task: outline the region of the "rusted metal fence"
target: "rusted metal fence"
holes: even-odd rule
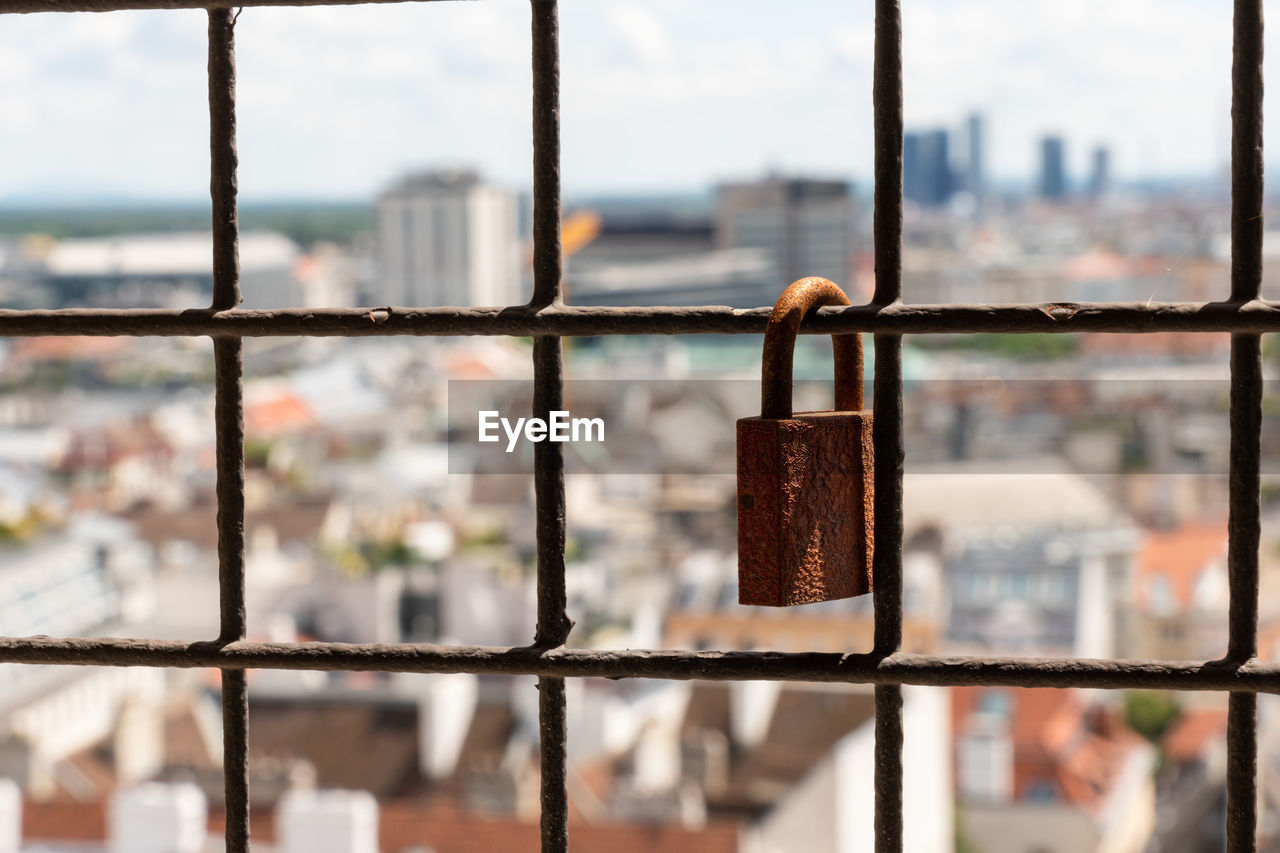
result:
[[[875,293],[870,305],[821,310],[805,324],[804,332],[863,331],[875,333],[875,651],[867,654],[744,652],[589,651],[563,647],[572,623],[566,611],[564,457],[558,443],[537,444],[535,463],[538,617],[532,645],[515,649],[321,643],[253,643],[245,641],[242,348],[244,336],[513,335],[534,337],[534,415],[563,408],[562,336],[763,332],[769,309],[573,307],[562,305],[558,13],[556,0],[532,0],[534,297],[529,305],[501,308],[240,311],[236,192],[234,7],[326,5],[344,0],[0,0],[0,13],[208,8],[214,297],[207,310],[0,310],[0,336],[66,335],[211,336],[215,346],[221,632],[216,640],[192,644],[122,639],[0,638],[0,662],[221,669],[228,852],[248,851],[247,706],[245,671],[251,668],[524,674],[538,676],[542,775],[542,850],[567,849],[565,677],[577,677],[864,682],[876,685],[875,848],[883,853],[902,849],[902,684],[987,685],[1229,691],[1226,848],[1234,853],[1256,849],[1257,692],[1280,691],[1280,666],[1256,661],[1260,522],[1261,333],[1280,331],[1280,305],[1260,300],[1262,261],[1262,0],[1235,0],[1232,123],[1232,260],[1229,298],[1215,303],[934,305],[902,305],[902,61],[900,0],[876,0],[873,79]],[[1156,332],[1231,333],[1229,572],[1229,650],[1225,659],[1207,662],[949,657],[902,653],[902,335],[915,333]]]

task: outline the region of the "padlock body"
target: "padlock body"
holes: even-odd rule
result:
[[[737,454],[739,603],[745,605],[784,606],[847,598],[872,590],[872,555],[874,546],[872,412],[802,412],[785,419],[745,418],[737,421]]]

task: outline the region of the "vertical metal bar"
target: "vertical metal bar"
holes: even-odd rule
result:
[[[874,831],[876,853],[898,852],[903,849],[903,810],[902,794],[903,761],[902,686],[896,685],[878,685],[875,689],[875,742],[874,765],[875,800]]]
[[[1243,853],[1256,851],[1257,801],[1256,769],[1257,759],[1257,729],[1256,724],[1257,694],[1233,692],[1229,694],[1227,742],[1227,771],[1226,850],[1230,853]]]
[[[210,123],[212,227],[213,239],[213,308],[219,310],[236,309],[240,301],[238,244],[237,179],[238,156],[236,146],[234,19],[229,9],[209,9],[208,88]]]
[[[568,850],[568,801],[566,785],[566,737],[567,723],[565,683],[563,678],[538,678],[541,773],[541,817],[540,822],[541,850],[547,853],[554,851],[561,853]]]
[[[532,304],[538,308],[555,304],[562,300],[560,149],[558,10],[556,0],[531,0],[532,23],[533,141],[533,259],[534,289]]]
[[[240,338],[214,340],[220,618],[220,643],[244,639],[246,633],[242,366],[243,348]],[[234,17],[229,9],[209,10],[208,78],[210,117],[212,225],[213,243],[213,308],[220,310],[235,308],[240,303],[235,122]],[[226,808],[225,843],[227,853],[245,853],[249,850],[247,733],[248,713],[245,671],[222,670],[223,765]]]
[[[1231,335],[1230,431],[1229,466],[1228,574],[1230,587],[1228,659],[1242,664],[1257,654],[1260,518],[1260,447],[1262,376],[1260,335]]]
[[[1228,570],[1230,589],[1228,659],[1240,664],[1254,657],[1257,651],[1260,523],[1260,442],[1262,385],[1261,340],[1257,334],[1236,334],[1231,341],[1229,516]],[[1236,0],[1234,7],[1232,89],[1232,301],[1258,299],[1261,290],[1264,186],[1262,136],[1263,78],[1263,0]],[[1257,849],[1257,698],[1255,693],[1232,693],[1229,700],[1226,846],[1229,853],[1251,853]]]
[[[902,477],[903,469],[901,336],[875,335],[874,342],[875,357],[873,434],[875,481],[874,626],[876,652],[889,655],[900,648],[902,637]],[[876,0],[873,86],[874,160],[874,215],[875,305],[888,305],[902,300],[902,174],[903,111],[901,10],[899,0]],[[903,846],[903,740],[902,689],[900,685],[878,685],[875,690],[875,850],[879,853],[897,853]]]
[[[1261,249],[1263,230],[1262,219],[1264,180],[1262,121],[1263,85],[1263,17],[1262,0],[1235,0],[1233,25],[1232,110],[1232,300],[1239,301],[1259,298],[1261,282]]]
[[[902,632],[902,590],[901,567],[902,519],[902,432],[901,339],[876,335],[875,340],[876,363],[875,369],[873,438],[875,461],[875,508],[876,538],[873,570],[876,652],[888,655],[900,647]],[[877,853],[901,851],[903,825],[902,686],[895,684],[882,684],[875,687],[875,832]]]
[[[1260,336],[1256,335],[1233,335],[1231,341],[1230,439],[1228,572],[1230,589],[1228,659],[1240,664],[1256,656],[1259,588],[1260,492],[1260,438],[1262,379]],[[1257,849],[1257,694],[1234,692],[1229,695],[1227,740],[1228,768],[1226,783],[1226,848],[1229,853],[1251,853]],[[1233,260],[1241,252],[1241,244],[1233,242]],[[1257,246],[1260,260],[1260,241]]]
[[[904,132],[903,111],[901,11],[899,0],[877,0],[875,18],[873,85],[874,187],[873,232],[875,275],[874,304],[889,305],[902,299],[902,263],[901,258],[903,203],[902,153]]]
[[[215,340],[215,408],[218,510],[217,514],[221,624],[219,641],[223,643],[244,639],[246,632],[245,593],[243,418],[241,371],[242,367],[242,341],[237,338]],[[246,675],[245,670],[222,670],[223,765],[226,806],[226,850],[230,853],[248,853],[248,768],[247,745],[248,707]]]
[[[531,0],[532,26],[534,180],[534,291],[531,304],[539,308],[562,302],[559,89],[558,11],[556,0]],[[564,458],[562,445],[546,441],[535,446],[535,478],[538,618],[534,645],[545,648],[563,645],[573,624],[567,614],[564,571],[565,526]],[[546,677],[538,679],[541,779],[541,849],[546,853],[562,853],[568,849],[568,806],[566,784],[567,738],[565,680]],[[534,417],[547,418],[550,411],[563,409],[563,363],[560,337],[546,336],[534,338]]]
[[[564,568],[564,553],[566,533],[563,444],[556,442],[540,442],[535,447],[534,467],[536,514],[537,583],[538,614],[535,645],[547,648],[565,643],[572,623],[567,614]],[[550,411],[563,410],[563,370],[560,338],[540,336],[534,339],[534,388],[533,415],[546,420]]]

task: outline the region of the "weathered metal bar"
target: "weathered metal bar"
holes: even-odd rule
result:
[[[217,486],[217,518],[220,608],[220,639],[227,642],[244,639],[246,632],[245,571],[244,425],[242,372],[243,344],[239,339],[215,340],[215,405]]]
[[[213,250],[212,266],[213,294],[211,311],[237,308],[241,299],[238,245],[237,176],[238,159],[236,133],[236,82],[234,32],[235,20],[229,9],[209,10],[208,93],[210,120],[210,189],[212,216],[211,223]]]
[[[533,268],[534,290],[531,305],[541,307],[558,304],[562,299],[560,135],[559,49],[558,6],[556,0],[531,0],[532,36],[533,242]]]
[[[882,332],[873,336],[876,357],[873,391],[874,503],[875,531],[873,561],[874,639],[877,653],[888,654],[899,651],[902,639],[902,522],[903,516],[902,337]],[[899,0],[877,0],[874,25],[873,108],[875,185],[873,219],[875,286],[872,302],[877,307],[891,307],[902,299],[903,145],[903,82],[901,10]],[[876,853],[900,853],[903,847],[903,726],[901,686],[881,683],[875,690],[874,832]]]
[[[1244,661],[1256,656],[1259,601],[1260,494],[1260,442],[1263,384],[1260,335],[1233,334],[1231,340],[1230,442],[1228,545],[1228,575],[1230,588],[1228,660]],[[1262,0],[1238,0],[1234,3],[1232,86],[1232,206],[1231,299],[1237,303],[1260,298],[1263,260],[1263,11]],[[1226,849],[1232,853],[1251,853],[1257,849],[1257,696],[1232,692],[1228,704],[1226,804]]]
[[[219,569],[220,640],[227,643],[246,637],[244,491],[243,342],[237,337],[223,337],[214,340],[217,522]],[[208,13],[208,93],[210,120],[213,296],[211,310],[235,309],[241,301],[238,237],[234,17],[230,9],[211,9]],[[222,696],[224,794],[226,806],[225,847],[228,853],[249,853],[248,711],[246,672],[225,670],[221,674]]]
[[[557,0],[531,0],[533,159],[533,291],[530,310],[559,305],[563,300],[561,233],[559,39]],[[541,648],[559,647],[565,642],[572,624],[566,612],[565,565],[566,527],[563,444],[543,442],[535,446],[534,475],[536,524],[537,618],[535,645]],[[541,849],[544,853],[566,853],[568,846],[567,747],[567,717],[565,684],[560,677],[539,677],[540,819]],[[534,374],[533,417],[547,420],[551,411],[563,409],[564,376],[560,336],[535,336],[533,350]]]
[[[621,308],[566,305],[539,309],[529,307],[302,309],[257,310],[161,309],[0,309],[0,337],[71,335],[152,337],[161,336],[265,337],[282,336],[548,336],[727,334],[763,334],[771,308],[736,309],[722,306]],[[799,334],[827,334],[856,331],[893,334],[1048,333],[1136,333],[1181,332],[1254,334],[1280,332],[1280,303],[1253,300],[1243,303],[1087,303],[959,305],[862,305],[845,308],[820,308],[805,320]]]
[[[555,647],[564,643],[573,624],[566,612],[565,561],[566,522],[563,443],[541,442],[535,445],[534,478],[536,513],[535,529],[537,561],[537,622],[534,644],[541,647]],[[564,409],[564,384],[561,343],[559,337],[539,337],[534,339],[534,373],[533,416],[547,421],[550,412]]]
[[[1234,691],[1229,694],[1227,735],[1226,814],[1226,850],[1235,853],[1256,850],[1257,804],[1257,694]]]
[[[184,643],[171,641],[105,638],[84,639],[31,637],[0,639],[0,663],[242,669],[320,670],[498,674],[555,677],[651,678],[685,680],[761,680],[950,686],[985,684],[1016,687],[1071,687],[1280,693],[1280,663],[1261,662],[1121,660],[943,656],[900,653],[885,657],[873,654],[627,650],[603,651],[566,648],[454,646],[415,644],[382,644],[219,642]]]
[[[1235,660],[1246,660],[1256,655],[1259,602],[1260,493],[1261,442],[1263,382],[1261,340],[1256,334],[1231,335],[1229,441],[1228,573],[1230,600],[1228,616],[1229,643],[1228,658]]]
[[[104,12],[130,10],[231,9],[246,7],[360,5],[407,2],[444,2],[444,0],[0,0],[0,14],[76,12]]]

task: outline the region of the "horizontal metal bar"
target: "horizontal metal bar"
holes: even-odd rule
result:
[[[0,337],[53,335],[269,337],[274,336],[371,336],[410,335],[587,336],[610,335],[762,334],[771,308],[740,309],[718,306],[680,307],[611,307],[567,306],[536,308],[517,306],[501,308],[425,308],[233,310],[104,309],[0,310]],[[1038,333],[1146,333],[1161,332],[1280,333],[1280,303],[1252,299],[1242,303],[1087,303],[947,305],[902,304],[821,309],[802,327],[802,333],[821,334],[858,331],[894,334]]]
[[[407,644],[187,642],[105,638],[77,639],[34,637],[0,639],[0,662],[28,664],[286,669],[495,674],[578,677],[839,682],[885,684],[949,685],[985,684],[1024,687],[1085,687],[1111,689],[1147,688],[1151,689],[1256,692],[1280,692],[1280,664],[1258,662],[1121,660],[936,656],[900,653],[888,656],[829,653],[639,651],[614,651]]]
[[[0,14],[17,13],[76,12],[103,12],[129,10],[220,9],[248,7],[348,5],[359,5],[410,2],[410,0],[0,0]],[[412,2],[443,2],[446,0],[412,0]]]

